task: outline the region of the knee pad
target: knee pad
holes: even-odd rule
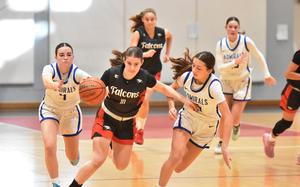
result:
[[[277,122],[272,131],[273,135],[277,136],[284,132],[286,129],[290,128],[293,122],[294,121],[288,121],[284,119],[281,119],[281,120]]]

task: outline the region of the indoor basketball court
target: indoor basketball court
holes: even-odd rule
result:
[[[263,153],[262,134],[269,131],[280,115],[280,110],[275,107],[260,109],[249,107],[243,117],[241,129],[241,137],[236,141],[230,141],[230,151],[232,155],[232,170],[228,169],[223,160],[222,155],[214,155],[214,148],[217,143],[216,139],[211,143],[211,148],[203,152],[187,170],[179,174],[174,174],[169,182],[169,187],[179,187],[186,186],[190,187],[207,186],[231,187],[256,186],[279,187],[279,186],[294,187],[300,185],[300,166],[296,164],[296,158],[300,151],[300,127],[296,125],[279,137],[276,143],[274,159],[267,158]],[[45,187],[49,186],[49,181],[44,163],[43,145],[36,110],[24,111],[7,111],[0,114],[0,130],[2,135],[0,139],[0,153],[1,177],[3,186],[20,186]],[[145,145],[134,145],[130,165],[123,171],[117,171],[109,157],[104,164],[88,181],[84,186],[91,187],[105,186],[116,187],[120,186],[127,187],[155,187],[158,182],[160,168],[168,156],[170,149],[170,143],[172,132],[172,122],[168,119],[166,109],[153,109],[147,123],[145,134]],[[92,149],[92,142],[89,138],[94,117],[95,109],[83,108],[84,118],[84,128],[81,135],[80,148],[80,159],[79,166],[72,167],[64,154],[64,145],[61,137],[58,138],[58,149],[59,169],[62,186],[69,186],[80,166],[91,158]],[[299,123],[300,117],[298,112],[295,123]]]
[[[109,106],[103,106],[103,120],[98,118],[101,123],[94,136],[103,136],[103,130],[109,137],[114,130],[115,151],[121,169],[130,158],[129,166],[123,171],[118,170],[112,160],[112,151],[101,166],[101,160],[106,152],[96,148],[108,148],[109,140],[97,137],[95,150],[104,154],[94,154],[95,162],[83,175],[87,174],[100,164],[100,168],[84,183],[83,187],[158,187],[161,167],[170,155],[173,122],[168,116],[168,105],[165,95],[154,92],[149,101],[150,109],[148,118],[146,109],[141,104],[150,93],[148,88],[159,86],[158,90],[167,95],[171,93],[172,89],[156,82],[154,78],[169,86],[173,81],[172,59],[184,58],[190,61],[185,68],[200,72],[186,77],[179,93],[188,95],[189,100],[194,102],[195,111],[202,116],[190,117],[186,122],[190,129],[180,126],[181,120],[176,124],[180,128],[187,131],[199,126],[214,129],[208,133],[214,134],[217,127],[204,124],[211,116],[216,123],[220,112],[226,114],[227,108],[222,92],[231,95],[235,105],[235,114],[242,113],[240,123],[238,114],[232,122],[236,129],[240,126],[240,138],[236,141],[230,140],[229,148],[232,158],[232,169],[227,167],[221,154],[215,154],[215,148],[218,143],[218,137],[213,138],[209,149],[205,149],[187,169],[180,173],[173,173],[166,187],[300,187],[300,166],[296,159],[300,160],[300,113],[299,109],[300,83],[299,78],[300,48],[300,0],[196,0],[192,1],[174,0],[75,0],[0,0],[0,187],[68,187],[78,172],[93,155],[93,143],[91,139],[94,121],[99,104],[106,95],[110,94],[106,101]],[[263,134],[272,130],[277,123],[277,131],[285,131],[276,139],[275,158],[269,158],[264,154]],[[290,84],[284,102],[286,111],[297,111],[291,128],[292,119],[283,119],[282,111],[279,107],[282,91],[287,83],[287,78]],[[137,140],[138,135],[144,133],[144,145],[133,144],[133,153],[125,143]],[[111,123],[115,129],[103,124],[105,114],[113,119]],[[200,57],[202,52],[211,54],[210,63]],[[132,126],[122,126],[124,121],[137,126],[137,133],[133,133]],[[188,156],[193,157],[198,150],[189,149]],[[225,82],[230,82],[236,86],[231,90],[229,83],[225,92]],[[117,69],[111,70],[114,62],[121,62]],[[136,48],[134,53],[126,54],[127,48]],[[79,151],[80,159],[78,165],[78,136],[80,132]],[[56,134],[61,129],[65,130],[64,137]],[[183,55],[188,47],[190,58]],[[204,105],[210,112],[201,112]],[[145,112],[145,116],[138,116],[138,111]],[[198,147],[205,144],[191,141]],[[115,133],[116,126],[124,129]],[[71,159],[76,166],[72,166],[66,155]],[[138,68],[145,68],[152,76]],[[129,56],[135,61],[126,61]],[[221,80],[228,74],[228,80]],[[55,149],[57,154],[58,164],[55,158]],[[137,48],[140,55],[136,55]],[[230,115],[223,115],[223,119]],[[211,76],[214,71],[216,76]],[[243,108],[248,103],[243,113]]]

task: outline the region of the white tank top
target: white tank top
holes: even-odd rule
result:
[[[178,83],[183,85],[184,91],[186,92],[187,98],[193,102],[199,105],[200,109],[200,111],[196,112],[189,109],[187,109],[190,114],[198,119],[200,119],[206,121],[218,120],[221,116],[219,112],[218,105],[220,103],[224,101],[225,101],[225,97],[224,97],[220,81],[218,79],[214,74],[210,74],[209,78],[206,81],[206,82],[201,85],[197,85],[195,82],[193,74],[190,70],[189,72],[185,72],[181,77],[181,79],[182,83]]]
[[[81,80],[85,77],[89,76],[87,73],[81,70],[74,64],[71,65],[70,69],[68,74],[64,75],[61,74],[58,68],[58,66],[56,62],[53,63],[45,66],[43,70],[43,75],[46,74],[52,73],[52,79],[54,82],[62,80],[64,80],[64,83],[58,92],[52,89],[46,89],[45,92],[44,101],[46,105],[51,107],[63,109],[69,109],[75,107],[75,105],[79,104],[80,100],[79,91],[79,84]]]
[[[220,50],[222,54],[223,59],[223,63],[227,63],[232,61],[240,57],[242,53],[246,53],[247,55],[247,60],[246,62],[234,67],[227,71],[223,73],[222,72],[219,78],[227,80],[225,79],[235,80],[244,78],[250,75],[251,69],[249,68],[251,60],[250,58],[251,58],[246,42],[246,36],[244,35],[239,34],[235,45],[231,47],[230,46],[229,42],[227,37],[222,38],[219,42],[220,46]]]

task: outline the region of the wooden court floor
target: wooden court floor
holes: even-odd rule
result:
[[[227,169],[221,155],[214,155],[213,149],[217,142],[216,138],[211,145],[211,149],[203,152],[187,170],[179,174],[174,173],[169,183],[169,187],[198,187],[202,186],[207,187],[258,187],[262,186],[271,187],[300,187],[300,166],[295,164],[297,155],[300,153],[300,113],[297,114],[295,122],[290,130],[277,139],[275,154],[275,159],[270,159],[264,156],[262,144],[262,133],[271,129],[276,121],[281,118],[280,110],[274,109],[269,109],[265,110],[259,109],[248,109],[243,116],[241,136],[237,141],[230,142],[230,150],[233,158],[232,169]],[[44,159],[43,146],[39,129],[31,127],[38,125],[35,111],[29,112],[24,113],[20,112],[15,113],[8,112],[0,114],[0,186],[4,186],[15,187],[19,186],[34,187],[45,187],[49,186],[48,176],[44,164]],[[145,145],[134,145],[134,151],[131,156],[131,162],[128,168],[122,172],[115,169],[110,159],[107,159],[103,166],[95,173],[85,185],[87,187],[155,187],[158,182],[160,168],[162,164],[168,156],[170,148],[171,124],[166,118],[166,112],[155,112],[151,114],[146,131]],[[71,166],[64,155],[64,145],[61,137],[59,137],[58,148],[59,167],[60,176],[63,186],[67,186],[71,182],[80,166],[88,160],[91,156],[91,141],[87,138],[90,131],[88,125],[84,130],[83,136],[80,142],[80,151],[81,159],[78,167]],[[93,118],[93,114],[85,114],[91,119]],[[156,127],[154,123],[161,123]],[[85,123],[91,122],[87,119]],[[26,123],[30,125],[21,125]]]

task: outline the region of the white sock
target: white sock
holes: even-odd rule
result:
[[[54,178],[50,179],[52,183],[54,183],[60,185],[60,181],[58,177],[56,178]]]
[[[142,118],[138,117],[136,119],[136,126],[138,130],[140,129],[144,129],[146,121],[146,118]]]

